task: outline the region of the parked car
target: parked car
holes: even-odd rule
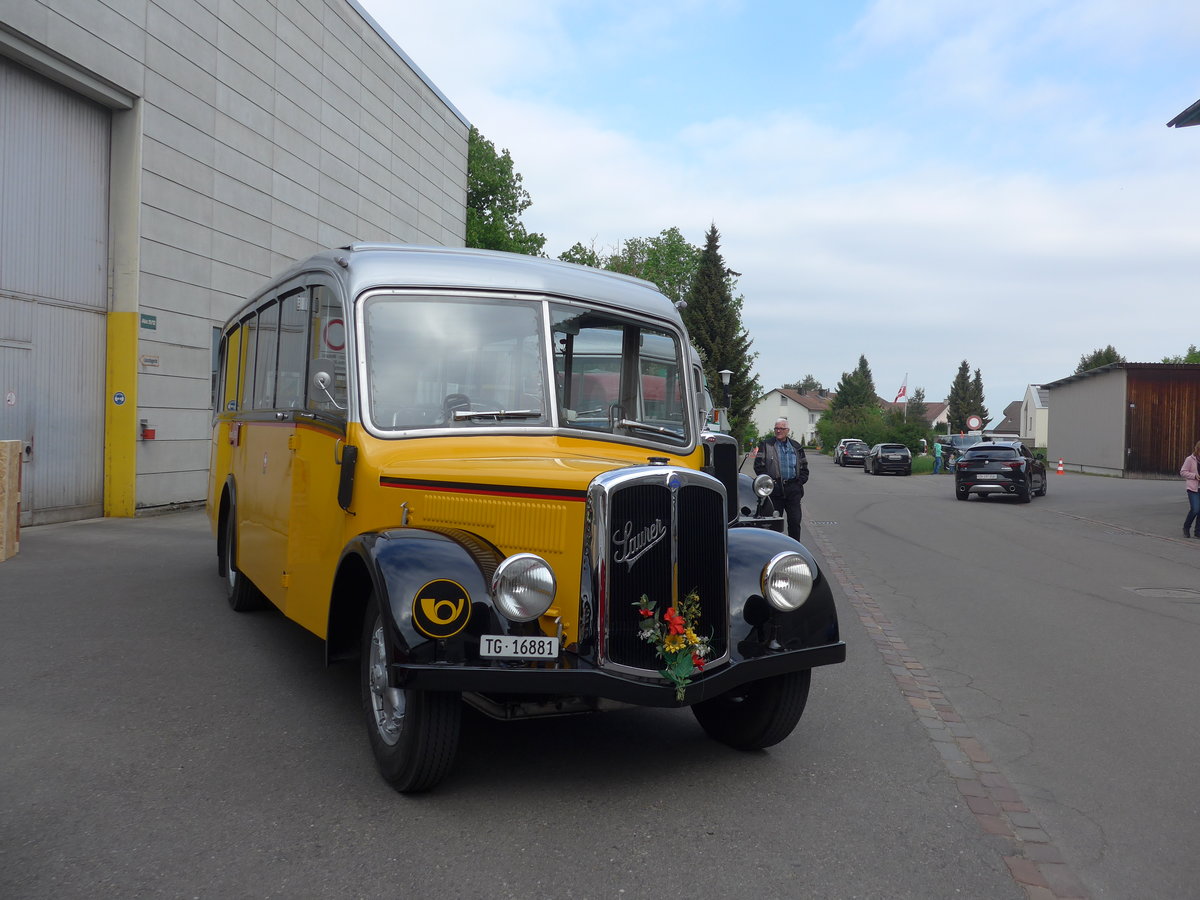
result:
[[[951,471],[954,463],[964,450],[984,440],[983,436],[979,432],[965,433],[939,436],[936,441],[943,445],[943,457],[946,463],[947,471]]]
[[[902,444],[890,443],[881,443],[871,447],[863,461],[864,472],[870,474],[879,474],[887,472],[896,472],[902,475],[912,475],[912,459],[911,452],[908,447]]]
[[[998,494],[1016,496],[1021,503],[1029,503],[1033,494],[1045,497],[1047,490],[1045,457],[1040,453],[1035,456],[1019,441],[981,442],[965,449],[954,466],[956,499],[966,501],[972,493],[983,495]]]
[[[866,444],[861,439],[853,438],[842,438],[837,444],[834,449],[833,458],[834,463],[842,466],[842,457],[845,447],[849,444],[855,443]]]
[[[862,441],[851,441],[842,448],[840,465],[844,466],[851,465],[862,465],[869,450],[868,445]]]

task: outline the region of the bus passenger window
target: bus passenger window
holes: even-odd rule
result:
[[[256,364],[258,325],[256,313],[252,313],[244,320],[242,329],[245,361],[243,366],[238,389],[238,410],[246,410],[254,408],[254,401],[253,383]]]
[[[276,359],[279,324],[279,304],[273,301],[259,310],[258,320],[259,324],[254,385],[254,407],[258,409],[268,409],[274,406],[276,375]]]
[[[303,291],[284,297],[281,301],[281,312],[275,405],[279,408],[297,409],[303,407],[305,394],[304,384],[307,359],[307,327],[309,323],[309,304],[307,291]]]

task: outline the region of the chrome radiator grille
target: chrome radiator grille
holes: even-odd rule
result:
[[[638,637],[641,618],[633,604],[644,595],[657,603],[659,612],[694,590],[701,600],[699,630],[710,638],[711,662],[725,657],[728,646],[725,501],[719,482],[692,470],[653,468],[611,473],[592,494],[589,501],[602,507],[595,510],[594,559],[600,563],[600,621],[602,665],[657,672],[663,666],[652,646]]]

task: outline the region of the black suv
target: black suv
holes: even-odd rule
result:
[[[1043,454],[1035,456],[1020,441],[982,442],[965,449],[954,464],[956,499],[966,501],[973,492],[981,495],[1000,494],[1016,496],[1021,503],[1029,503],[1033,494],[1045,497],[1047,490],[1046,467]]]
[[[868,474],[878,474],[886,472],[894,472],[904,475],[912,475],[912,459],[910,449],[903,444],[891,443],[880,443],[871,448],[864,459],[864,472]]]

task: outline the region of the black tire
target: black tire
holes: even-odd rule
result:
[[[1036,493],[1039,497],[1044,497],[1047,495],[1048,483],[1048,478],[1044,475],[1043,475],[1041,487]]]
[[[738,750],[754,750],[773,746],[788,737],[797,725],[805,709],[811,681],[811,670],[805,670],[771,677],[743,685],[717,697],[694,705],[692,711],[700,726],[712,738]]]
[[[360,667],[362,704],[370,743],[381,775],[399,793],[415,793],[429,790],[438,784],[452,768],[460,736],[462,703],[460,693],[428,691],[388,687],[386,675],[388,666],[383,617],[376,597],[372,595],[367,605],[363,626]]]
[[[231,609],[236,612],[249,612],[264,609],[267,603],[266,598],[250,580],[238,570],[236,556],[236,519],[235,510],[232,506],[228,509],[218,554],[219,568],[225,579],[227,600]]]
[[[1025,504],[1030,503],[1032,498],[1032,493],[1031,486],[1027,483],[1023,487],[1018,485],[1017,494],[1018,502]]]
[[[965,501],[969,499],[969,491],[956,489],[956,498],[961,501]]]

